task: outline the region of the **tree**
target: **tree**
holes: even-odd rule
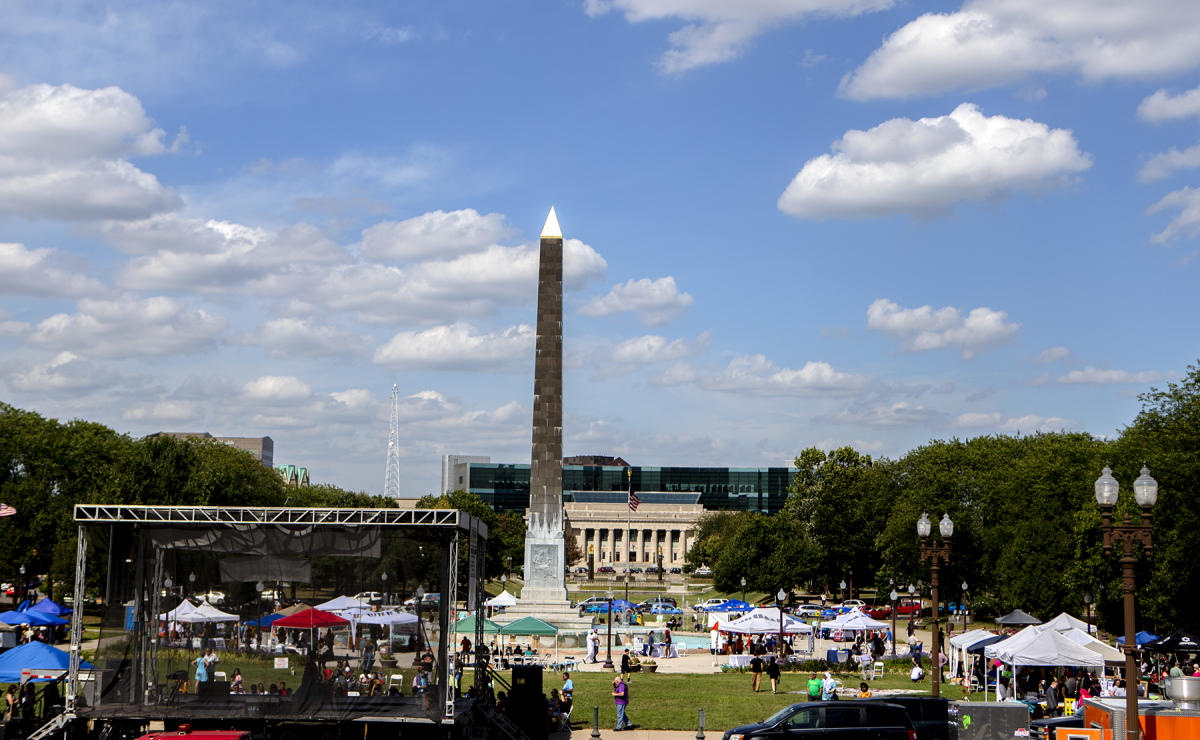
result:
[[[686,568],[690,571],[703,565],[712,567],[720,557],[735,528],[739,514],[727,511],[713,511],[703,515],[689,533],[692,544],[686,556]]]
[[[812,577],[820,561],[820,550],[806,534],[802,526],[783,514],[769,515],[744,511],[733,518],[733,528],[714,565],[714,584],[717,589],[729,592],[740,589],[741,578],[746,577],[748,590],[774,593],[778,588],[790,589]]]

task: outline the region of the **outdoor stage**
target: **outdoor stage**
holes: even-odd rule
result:
[[[103,583],[104,605],[99,634],[84,640],[82,607],[73,612],[66,711],[59,725],[132,728],[163,721],[169,729],[186,722],[199,729],[252,729],[268,737],[291,737],[296,727],[306,726],[305,736],[338,737],[349,727],[378,726],[383,736],[446,736],[470,714],[466,703],[454,700],[455,639],[451,611],[461,603],[478,616],[479,632],[468,636],[474,645],[482,647],[483,579],[487,529],[476,517],[455,510],[79,505],[74,509],[78,530],[74,604],[83,604],[89,569],[107,561],[107,572],[91,574],[90,583]],[[418,599],[403,621],[416,623],[416,644],[429,654],[421,664],[408,640],[392,633],[389,603],[340,617],[312,608],[291,617],[278,614],[318,603],[330,595],[375,592],[383,584]],[[397,685],[403,696],[378,688],[374,696],[356,695],[365,665],[371,663],[388,690]],[[201,647],[216,646],[215,680],[197,681],[197,661],[206,653]],[[290,694],[281,696],[252,688],[287,681]],[[238,666],[245,670],[244,694],[231,689],[230,679]],[[325,678],[321,670],[327,658],[339,667],[340,682]],[[288,622],[311,613],[329,620],[297,627]],[[212,607],[196,593],[214,594],[220,592],[224,611]],[[294,603],[297,581],[305,587],[305,604]],[[195,598],[202,606],[190,614],[178,608]],[[422,607],[423,586],[438,599]],[[418,695],[409,679],[417,672],[423,691]],[[367,662],[363,644],[379,652]],[[176,630],[192,635],[191,639],[174,639]],[[81,669],[82,658],[92,662],[94,670]]]

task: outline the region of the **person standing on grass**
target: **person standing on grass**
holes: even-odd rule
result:
[[[807,683],[807,688],[808,700],[811,702],[820,701],[822,690],[822,681],[818,678],[816,672],[810,674],[810,678]]]
[[[619,731],[632,728],[633,724],[628,717],[626,713],[629,700],[628,684],[619,676],[613,678],[613,688],[612,695],[614,699],[616,709],[617,717],[616,725],[613,731]]]
[[[772,694],[776,694],[781,673],[780,668],[775,656],[771,656],[766,667],[766,671],[767,675],[770,680],[772,688]]]
[[[822,701],[832,701],[837,699],[837,685],[829,671],[824,672],[824,680],[822,681],[821,698]]]
[[[621,676],[624,680],[628,681],[631,673],[631,667],[630,652],[628,648],[626,648],[621,657]]]
[[[750,662],[750,667],[752,674],[752,682],[751,687],[753,692],[757,693],[759,690],[761,678],[763,670],[763,662],[761,657],[755,652]]]

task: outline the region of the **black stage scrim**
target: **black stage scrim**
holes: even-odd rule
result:
[[[453,721],[464,712],[455,687],[456,662],[473,663],[475,656],[458,656],[453,631],[456,602],[482,610],[479,596],[487,530],[479,520],[459,511],[441,510],[114,506],[82,505],[75,507],[79,533],[76,603],[82,603],[84,586],[105,596],[99,630],[73,622],[72,654],[95,665],[81,683],[76,662],[68,689],[68,707],[79,718],[111,723],[190,722],[199,729],[244,721],[426,724]]]

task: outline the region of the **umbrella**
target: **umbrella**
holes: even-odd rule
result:
[[[1200,652],[1200,639],[1195,636],[1178,628],[1173,634],[1145,643],[1141,643],[1140,636],[1138,641],[1144,649],[1165,653],[1178,652]]]
[[[1005,625],[1035,625],[1043,623],[1039,619],[1019,609],[1017,609],[1009,613],[996,619],[996,624]]]

